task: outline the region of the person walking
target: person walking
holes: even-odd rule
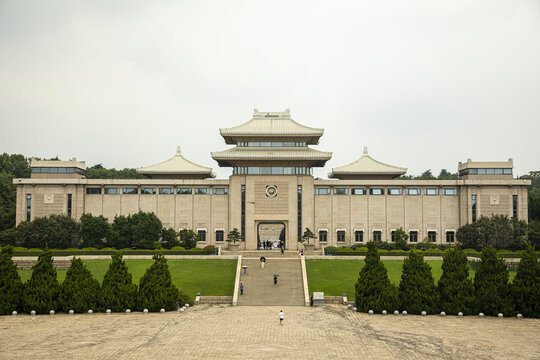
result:
[[[284,325],[282,323],[284,319],[284,314],[282,310],[280,310],[279,315],[280,325]]]
[[[240,295],[243,295],[244,287],[243,283],[241,283],[240,286]]]

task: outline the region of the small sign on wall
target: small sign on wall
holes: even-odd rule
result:
[[[45,194],[44,197],[44,204],[53,204],[54,202],[54,194]]]
[[[500,196],[498,195],[490,195],[490,205],[495,205],[495,206],[500,204]]]

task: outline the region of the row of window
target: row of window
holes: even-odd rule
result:
[[[117,187],[104,187],[103,193],[107,195],[117,195],[121,193],[125,195],[137,195],[140,189],[136,187],[125,187],[121,188]],[[210,188],[204,188],[178,187],[176,190],[176,194],[186,195],[190,194],[205,195],[210,195]],[[156,195],[156,187],[141,187],[139,192],[143,195]],[[86,187],[86,194],[91,195],[98,195],[102,194],[102,188],[100,187]],[[175,193],[175,187],[171,187],[169,188],[158,188],[157,190],[160,195],[170,195]],[[212,193],[215,195],[224,195],[228,194],[228,188],[212,188]]]
[[[304,147],[308,146],[306,142],[240,142],[236,145],[239,147]]]
[[[233,167],[233,175],[289,175],[312,175],[312,167]]]
[[[215,232],[216,238],[216,242],[223,242],[224,240],[224,230],[216,230]],[[206,233],[207,233],[205,229],[199,229],[197,232],[199,237],[199,241],[204,242],[206,242]]]
[[[478,174],[479,175],[511,175],[512,173],[512,169],[510,168],[503,168],[505,169],[499,168],[473,168],[469,169],[466,170],[468,170],[468,174],[474,175]]]
[[[74,168],[75,167],[33,167],[32,169],[32,173],[57,173],[72,174],[76,172],[80,174],[84,173],[83,170]]]
[[[369,195],[384,195],[386,190],[386,194],[391,195],[403,195],[403,188],[390,188],[386,189],[382,188],[369,188]],[[329,188],[315,188],[315,195],[331,195],[331,189]],[[333,195],[349,195],[349,189],[347,188],[333,188]],[[422,192],[420,188],[407,188],[404,192],[408,195],[421,195]],[[444,195],[457,195],[459,191],[455,188],[443,188],[441,192]],[[360,188],[354,188],[350,190],[352,195],[366,195],[368,189]],[[439,195],[439,188],[424,188],[424,195]]]
[[[356,230],[354,233],[355,242],[364,242],[364,230]],[[346,231],[342,230],[338,230],[336,233],[338,243],[345,243]],[[328,231],[324,230],[319,230],[319,242],[326,243],[328,238]],[[372,232],[372,241],[382,241],[382,233],[379,229]],[[413,243],[418,242],[418,231],[409,231],[409,242]],[[446,242],[451,243],[455,242],[455,231],[446,231]],[[437,242],[437,231],[428,231],[427,236],[428,240],[432,242]],[[395,242],[396,232],[392,230],[392,242]]]

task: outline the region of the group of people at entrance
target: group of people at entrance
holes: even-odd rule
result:
[[[283,248],[284,244],[281,240],[276,241],[272,241],[268,240],[266,241],[258,241],[258,249],[261,250],[270,250],[279,248]]]

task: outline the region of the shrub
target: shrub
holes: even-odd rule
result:
[[[67,272],[66,277],[61,286],[60,295],[58,301],[60,310],[67,312],[71,309],[78,313],[85,312],[90,309],[98,310],[100,286],[98,281],[93,277],[91,272],[81,260],[74,257],[71,262],[71,265]]]
[[[206,246],[202,249],[202,250],[206,252],[214,252],[216,248],[214,245],[208,245]]]
[[[178,235],[176,231],[172,228],[163,228],[161,232],[161,240],[163,248],[169,249],[178,245],[179,243],[178,239],[177,238]]]
[[[358,311],[365,312],[372,310],[379,312],[383,310],[389,310],[397,306],[396,287],[390,283],[386,269],[380,259],[375,243],[369,241],[368,250],[365,260],[365,266],[360,270],[359,277],[355,286],[356,304]]]
[[[186,249],[180,246],[175,246],[173,247],[169,250],[181,251],[185,251]]]
[[[500,313],[511,315],[512,311],[512,300],[509,293],[508,280],[509,273],[503,259],[497,258],[497,254],[494,248],[485,247],[482,251],[481,261],[475,275],[474,282],[474,290],[476,305],[476,312],[482,312],[488,315],[496,315]]]
[[[399,301],[401,309],[413,314],[419,314],[423,311],[432,314],[437,312],[438,298],[436,288],[432,274],[430,265],[423,260],[423,255],[411,249],[408,257],[404,260],[401,281],[398,290]]]
[[[39,314],[47,313],[51,310],[57,310],[57,301],[60,288],[57,278],[57,272],[53,265],[52,251],[47,249],[39,255],[37,263],[32,268],[32,275],[25,285],[24,298],[24,309],[27,313],[34,309]]]
[[[24,288],[17,270],[17,268],[12,259],[13,249],[11,246],[7,246],[2,249],[0,255],[0,315],[11,314],[12,311],[17,311],[21,309],[21,304]]]
[[[458,311],[467,315],[472,313],[474,302],[474,288],[472,282],[469,278],[469,266],[466,256],[458,245],[455,249],[450,250],[444,254],[442,267],[443,273],[438,283],[439,301],[440,309],[447,313],[457,315]]]
[[[80,250],[87,251],[96,251],[99,249],[92,247],[87,247]]]
[[[102,309],[110,309],[113,311],[123,311],[126,309],[135,309],[137,290],[137,285],[132,283],[132,276],[123,260],[122,252],[119,251],[111,255],[112,261],[104,277],[101,290],[100,305]]]
[[[189,251],[202,251],[202,249],[197,247],[189,249]]]
[[[524,316],[538,318],[540,315],[540,263],[539,263],[533,246],[529,245],[525,251],[523,252],[516,276],[511,287],[515,308],[519,312]]]
[[[178,289],[172,283],[171,277],[166,259],[163,254],[154,254],[153,258],[155,262],[148,268],[139,283],[139,308],[145,308],[151,311],[159,311],[162,307],[166,310],[174,310],[176,307],[176,302],[178,298]]]
[[[155,241],[153,247],[153,249],[159,250],[162,249],[162,245],[160,241]]]
[[[178,290],[178,294],[177,301],[179,301],[181,306],[188,304],[191,306],[195,305],[194,304],[194,300],[192,296],[182,290]]]
[[[367,252],[368,250],[368,248],[366,247],[360,247],[356,249],[356,251],[361,252]]]
[[[82,246],[87,247],[91,246],[94,247],[103,247],[104,239],[108,236],[110,229],[110,225],[107,219],[101,215],[97,216],[94,216],[90,214],[83,214],[80,219],[80,232],[82,240]]]
[[[325,253],[334,253],[338,251],[338,248],[333,246],[328,246],[326,247],[325,248]]]
[[[339,252],[350,252],[354,251],[354,250],[350,248],[347,248],[343,247],[345,248],[341,248],[340,247]]]

